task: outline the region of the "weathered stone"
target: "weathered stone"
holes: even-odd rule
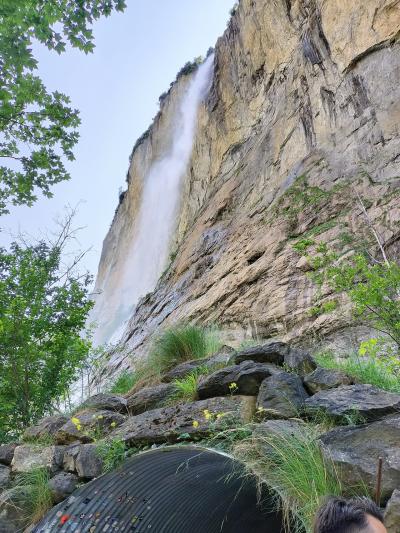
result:
[[[42,439],[48,437],[53,437],[58,430],[60,428],[68,421],[67,417],[59,415],[55,416],[47,417],[41,419],[38,423],[31,427],[27,428],[24,434],[24,439],[29,440]]]
[[[243,361],[242,363],[221,369],[201,379],[197,391],[200,399],[226,395],[232,393],[236,393],[246,395],[257,395],[261,383],[265,378],[270,376],[274,373],[280,371],[277,367],[271,364],[266,364],[249,361]]]
[[[215,398],[148,411],[140,415],[128,418],[125,423],[112,433],[112,437],[122,438],[129,446],[168,442],[172,443],[184,438],[199,439],[208,436],[211,432],[223,427],[224,429],[236,424],[240,421],[249,422],[249,418],[254,414],[249,408],[248,398],[240,396]]]
[[[256,425],[253,434],[256,437],[260,437],[260,438],[272,436],[282,436],[298,434],[302,434],[305,423],[299,420],[277,420],[268,420],[260,423]]]
[[[376,388],[371,385],[365,385],[357,384],[319,392],[305,401],[307,411],[312,411],[321,409],[331,415],[336,416],[350,415],[354,414],[359,415],[367,421],[375,420],[400,410],[400,395],[384,391]]]
[[[74,424],[70,418],[55,434],[55,440],[60,444],[68,444],[78,440],[86,443],[91,442],[97,438],[105,436],[112,431],[126,420],[126,416],[114,411],[101,410],[99,411],[86,411],[75,414],[73,418],[77,419],[80,422]],[[82,427],[79,430],[78,426]]]
[[[127,413],[127,402],[124,397],[112,394],[104,393],[100,393],[95,395],[88,398],[81,406],[82,409],[100,410],[115,411],[125,414]]]
[[[329,389],[336,388],[342,385],[349,385],[353,383],[352,379],[344,373],[340,371],[332,369],[327,369],[319,367],[304,377],[304,384],[307,390],[312,394],[314,394],[320,391]]]
[[[29,497],[29,493],[28,489],[22,489],[17,493],[12,489],[6,490],[0,494],[0,533],[14,533],[24,531],[24,528],[28,526],[31,520],[30,514],[24,511],[24,505]]]
[[[299,349],[291,348],[284,358],[284,364],[286,368],[291,370],[295,372],[300,376],[304,376],[316,369],[317,365],[311,355],[304,351]]]
[[[96,445],[92,444],[75,444],[66,448],[64,456],[64,469],[69,472],[76,472],[80,478],[88,479],[92,479],[101,475],[102,471],[103,462],[96,450]]]
[[[400,490],[396,489],[392,494],[387,504],[385,511],[385,525],[388,533],[399,533],[400,529]]]
[[[262,363],[269,363],[279,365],[283,364],[285,355],[289,354],[290,348],[286,343],[276,341],[272,341],[265,344],[247,348],[244,350],[237,352],[232,358],[232,362],[239,364],[245,361],[251,360],[252,361]]]
[[[15,448],[20,445],[16,443],[12,443],[14,444],[8,444],[0,445],[0,464],[9,465],[11,464],[14,454]]]
[[[327,458],[333,461],[344,483],[351,486],[360,481],[364,483],[373,491],[376,485],[378,462],[379,457],[383,457],[382,484],[382,495],[383,501],[387,500],[395,489],[400,486],[400,415],[394,415],[372,423],[359,426],[346,426],[336,428],[320,437],[322,451]]]
[[[176,379],[181,379],[200,368],[201,367],[205,367],[209,369],[212,369],[216,367],[227,365],[230,360],[232,355],[235,351],[230,346],[224,346],[219,352],[209,357],[185,362],[178,365],[164,375],[162,379],[163,382],[171,382]]]
[[[63,446],[53,446],[43,447],[32,445],[22,445],[15,448],[14,456],[11,464],[13,472],[17,473],[26,472],[36,468],[46,468],[51,472],[55,472],[60,469],[63,463],[63,458],[65,447]]]
[[[72,493],[76,488],[78,481],[78,477],[72,473],[66,472],[60,472],[50,479],[49,484],[54,502],[58,503],[62,501]]]
[[[2,465],[0,465],[0,492],[8,487],[10,483],[11,477],[11,470],[8,466]]]
[[[138,391],[128,398],[127,405],[130,415],[135,415],[140,414],[148,410],[154,409],[161,406],[176,390],[176,387],[170,383],[165,383],[151,387],[146,387]]]
[[[302,384],[301,378],[294,374],[284,372],[280,372],[265,379],[261,384],[257,400],[257,413],[259,417],[268,418],[289,418],[299,416],[304,407],[304,402],[309,397]]]

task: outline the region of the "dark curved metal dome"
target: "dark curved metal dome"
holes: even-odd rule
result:
[[[241,476],[240,465],[226,455],[207,449],[191,446],[162,448],[137,455],[127,460],[116,470],[100,477],[78,490],[67,500],[56,506],[40,524],[34,529],[34,533],[72,532],[77,533],[124,532],[183,533],[280,533],[282,529],[282,517],[273,508],[271,495],[263,495],[262,505],[257,505],[257,493],[255,480]]]

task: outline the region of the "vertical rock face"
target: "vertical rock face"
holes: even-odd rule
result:
[[[345,301],[340,314],[309,316],[315,291],[294,244],[302,239],[311,239],[310,253],[319,242],[351,247],[351,239],[369,238],[367,225],[357,202],[357,194],[362,198],[371,220],[396,258],[399,249],[400,123],[400,7],[396,0],[376,0],[345,2],[337,0],[242,0],[225,33],[216,44],[214,78],[206,103],[200,107],[192,155],[183,181],[177,229],[174,237],[170,264],[154,291],[139,302],[123,339],[124,350],[111,360],[112,365],[128,366],[128,353],[141,354],[150,335],[161,325],[185,318],[220,324],[226,331],[237,336],[246,329],[254,329],[259,335],[301,339],[311,334],[325,335],[348,324]],[[106,271],[112,271],[108,283],[111,290],[118,277],[118,263],[128,251],[139,204],[143,176],[170,141],[171,122],[175,106],[190,77],[186,75],[173,87],[151,129],[150,133],[134,151],[129,174],[128,191],[123,196],[104,244],[97,285],[102,285]]]

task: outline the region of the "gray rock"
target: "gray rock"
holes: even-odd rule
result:
[[[301,434],[304,426],[305,422],[298,420],[281,420],[268,420],[260,423],[256,425],[253,434],[256,437],[266,437],[276,435],[289,435],[293,435],[297,433]]]
[[[387,500],[395,489],[400,486],[400,415],[394,415],[372,423],[359,426],[347,426],[336,428],[320,437],[321,448],[327,460],[332,460],[344,484],[351,486],[360,481],[364,483],[373,491],[376,485],[377,470],[379,457],[383,457],[382,492],[383,501]]]
[[[17,493],[12,489],[8,489],[0,494],[0,533],[15,533],[23,531],[29,524],[31,520],[29,513],[24,510],[27,498],[29,498],[29,489],[22,489]]]
[[[257,399],[257,410],[258,416],[269,418],[289,418],[299,416],[304,407],[304,402],[309,397],[302,384],[301,378],[294,374],[284,372],[280,372],[267,378],[262,382]]]
[[[257,395],[261,382],[267,377],[271,376],[272,374],[281,371],[276,366],[269,364],[258,363],[251,361],[243,361],[242,363],[224,368],[213,373],[205,377],[200,381],[197,392],[200,399],[210,398],[211,397],[227,395],[233,392],[244,395]],[[229,389],[232,383],[236,384],[236,389]]]
[[[29,471],[36,468],[46,468],[53,473],[60,469],[63,463],[64,446],[55,446],[41,447],[33,445],[22,445],[15,448],[14,456],[11,464],[13,473],[20,473]]]
[[[69,496],[76,488],[78,481],[78,477],[72,473],[66,472],[60,472],[50,479],[49,484],[52,494],[53,499],[55,503],[59,503]]]
[[[381,390],[369,385],[355,384],[357,385],[344,386],[334,389],[319,392],[310,398],[306,400],[306,409],[312,413],[314,410],[322,410],[333,416],[337,416],[350,415],[355,413],[360,415],[364,420],[369,421],[375,420],[389,414],[399,412],[400,408],[400,395]]]
[[[388,533],[399,533],[400,529],[400,490],[396,489],[392,494],[390,499],[386,506],[385,515],[385,525]]]
[[[212,398],[205,400],[153,410],[130,418],[121,426],[111,434],[111,437],[123,439],[130,446],[169,442],[177,442],[183,439],[198,439],[203,438],[222,427],[225,429],[234,426],[239,421],[248,422],[254,411],[249,410],[249,398],[240,396]],[[254,399],[250,398],[254,403]]]
[[[128,398],[127,405],[130,416],[140,414],[148,410],[154,409],[161,406],[176,390],[176,387],[170,383],[164,383],[151,387],[146,387],[140,390]]]
[[[11,470],[8,466],[2,465],[0,465],[0,491],[4,490],[5,489],[9,486],[11,478]]]
[[[282,365],[284,361],[284,357],[290,352],[290,348],[286,343],[278,341],[272,341],[263,345],[259,345],[245,349],[236,353],[231,359],[233,363],[238,364],[249,360],[261,363],[270,363],[278,365]]]
[[[317,368],[317,364],[310,354],[302,350],[294,348],[291,348],[288,353],[284,357],[284,366],[292,371],[296,372],[299,376],[304,376],[315,370]]]
[[[124,397],[117,395],[105,393],[99,393],[89,398],[82,404],[81,408],[84,409],[102,410],[115,411],[125,414],[127,413],[127,401]]]
[[[351,378],[344,373],[340,371],[332,369],[327,369],[319,367],[312,372],[306,375],[303,380],[306,388],[312,395],[322,390],[336,388],[342,385],[350,385],[354,383]]]
[[[96,450],[96,446],[93,444],[75,444],[67,448],[64,455],[64,469],[70,472],[76,472],[80,478],[88,479],[92,479],[101,475],[103,463]]]
[[[38,423],[30,427],[25,431],[24,435],[24,439],[29,440],[41,439],[48,437],[53,437],[58,430],[60,428],[68,421],[68,417],[58,415],[56,416],[46,417],[41,419]]]
[[[74,424],[70,418],[55,434],[55,439],[58,444],[68,444],[76,441],[87,442],[91,442],[97,438],[101,438],[112,431],[126,420],[126,416],[114,411],[101,410],[99,411],[87,411],[75,414],[73,418],[78,419],[82,429],[78,429],[76,424]]]
[[[11,464],[14,454],[15,448],[20,444],[14,443],[12,444],[8,444],[0,445],[0,464],[9,465]]]
[[[219,352],[209,357],[185,362],[175,367],[163,376],[162,381],[167,383],[175,380],[176,379],[181,379],[200,368],[201,367],[205,367],[209,369],[212,369],[216,367],[223,366],[228,364],[234,351],[232,347],[224,346]]]

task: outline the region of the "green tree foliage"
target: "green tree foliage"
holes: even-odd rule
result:
[[[68,388],[76,377],[77,372],[88,353],[91,344],[80,335],[92,304],[88,297],[88,286],[91,280],[89,275],[79,275],[74,267],[63,267],[62,253],[67,239],[65,233],[54,245],[43,241],[33,245],[23,245],[14,242],[9,251],[0,248],[0,441],[17,436],[23,428],[50,411],[54,403]]]
[[[86,53],[92,52],[94,48],[91,24],[102,16],[109,16],[113,10],[121,11],[127,6],[123,0],[0,0],[0,214],[8,211],[7,207],[10,203],[31,205],[36,199],[37,189],[47,196],[51,196],[51,186],[70,177],[64,165],[64,160],[74,160],[73,149],[78,139],[77,129],[80,123],[78,111],[71,107],[69,98],[60,92],[48,93],[40,78],[35,73],[38,65],[32,51],[32,44],[37,41],[60,54],[65,51],[67,44]]]
[[[388,335],[400,346],[400,266],[394,261],[386,261],[378,262],[369,258],[364,254],[356,254],[347,259],[340,259],[337,254],[329,250],[326,245],[320,245],[318,249],[320,254],[312,259],[313,266],[317,271],[311,276],[320,285],[325,282],[336,292],[345,292],[349,297],[352,303],[355,316],[362,321],[368,323],[376,329]]]

